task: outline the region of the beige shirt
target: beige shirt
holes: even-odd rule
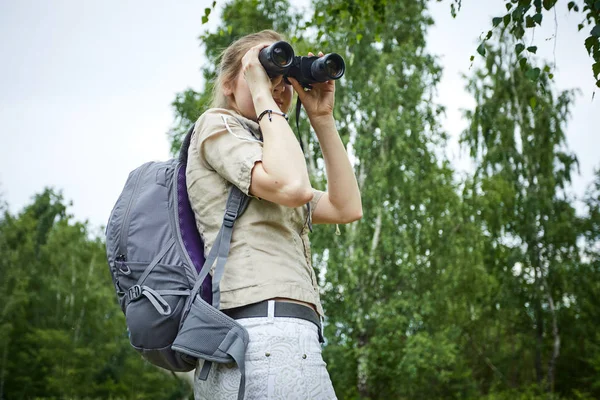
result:
[[[250,304],[277,297],[283,297],[313,304],[319,313],[323,315],[315,273],[312,267],[309,239],[309,217],[306,207],[292,208],[252,197],[246,211],[235,223],[230,250],[221,284],[221,309],[227,309]],[[188,154],[187,173],[187,185],[190,201],[196,217],[196,223],[205,244],[205,254],[211,249],[222,223],[229,190],[232,183],[248,196],[251,180],[251,174],[254,164],[262,159],[262,142],[258,124],[243,117],[231,110],[223,109],[210,109],[201,116],[196,123]],[[316,190],[309,210],[314,210],[323,193]]]

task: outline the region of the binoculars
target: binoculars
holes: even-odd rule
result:
[[[342,57],[335,53],[326,54],[322,57],[295,56],[294,52],[290,44],[284,41],[278,41],[260,51],[259,56],[259,60],[270,78],[282,75],[287,79],[289,77],[295,78],[303,87],[310,88],[312,83],[323,82],[330,80],[336,80],[342,77],[345,71],[345,63]]]

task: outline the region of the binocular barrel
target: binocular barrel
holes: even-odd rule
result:
[[[311,56],[313,57],[296,56],[290,44],[284,41],[278,41],[260,51],[259,56],[259,60],[267,73],[271,78],[281,75],[294,78],[304,86],[308,87],[313,83],[339,79],[344,75],[345,69],[345,63],[343,58],[339,54],[333,53],[327,54],[322,57]]]
[[[290,44],[284,41],[279,41],[261,50],[259,54],[259,60],[267,72],[270,77],[272,77],[285,74],[291,65],[294,59],[294,51]]]

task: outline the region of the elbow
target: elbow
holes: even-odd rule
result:
[[[312,187],[310,185],[298,184],[290,184],[283,187],[281,191],[281,195],[279,203],[285,206],[294,208],[303,206],[312,200],[314,195]]]
[[[359,207],[359,208],[350,212],[347,212],[343,217],[343,222],[340,222],[344,224],[345,224],[357,221],[361,219],[363,215],[362,208],[363,207]]]

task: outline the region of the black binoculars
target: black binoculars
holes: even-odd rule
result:
[[[342,57],[335,53],[326,54],[322,57],[295,56],[294,51],[289,43],[282,41],[278,41],[260,51],[259,56],[259,60],[270,78],[282,75],[287,79],[289,77],[295,78],[303,87],[310,88],[312,83],[323,82],[330,80],[336,80],[342,77],[345,71],[345,63]]]

